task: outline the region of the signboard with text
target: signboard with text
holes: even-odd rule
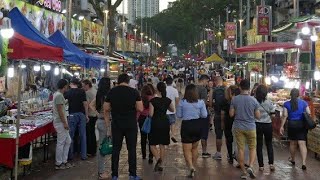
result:
[[[271,35],[272,27],[272,13],[271,6],[257,6],[257,35]]]
[[[235,22],[226,22],[225,25],[225,36],[227,40],[236,40],[237,26]]]

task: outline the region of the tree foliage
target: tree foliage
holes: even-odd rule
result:
[[[164,43],[173,43],[177,44],[179,48],[188,49],[194,45],[196,40],[199,36],[200,32],[205,28],[217,29],[222,28],[221,24],[226,21],[226,7],[229,7],[230,15],[230,19],[233,19],[232,13],[236,14],[235,13],[238,6],[239,0],[182,0],[174,2],[171,8],[167,9],[155,16],[151,18],[147,19],[152,28],[156,30],[159,35]],[[219,14],[220,16],[221,23],[219,27],[218,20]]]
[[[115,50],[116,44],[116,32],[115,30],[116,24],[117,6],[118,8],[123,1],[124,0],[118,0],[113,4],[112,5],[112,0],[89,0],[89,3],[92,4],[93,7],[96,12],[98,19],[99,19],[104,22],[105,14],[104,15],[104,10],[108,9],[108,17],[107,21],[109,36],[109,53],[111,53]]]

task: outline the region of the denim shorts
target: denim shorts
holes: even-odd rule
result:
[[[167,117],[171,126],[173,124],[176,122],[176,115],[174,114],[167,114]]]

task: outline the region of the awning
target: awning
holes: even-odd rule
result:
[[[20,12],[18,8],[14,7],[9,13],[9,17],[11,20],[11,24],[14,31],[25,37],[30,40],[41,44],[53,47],[60,48],[53,43],[53,42],[48,39],[36,29],[26,17]],[[69,62],[67,63],[72,63],[80,65],[84,65],[81,59],[78,55],[71,52],[66,51],[68,50],[63,50],[63,55],[64,61]]]
[[[209,63],[222,63],[220,64],[226,63],[224,62],[226,61],[217,54],[215,53],[213,54],[209,57],[203,60],[206,62]]]
[[[297,46],[293,43],[289,42],[261,42],[259,43],[242,47],[234,49],[236,50],[234,51],[238,54],[250,53],[259,52],[274,51],[277,49],[288,49],[299,48],[299,46]]]
[[[9,39],[9,49],[12,49],[12,52],[8,52],[9,59],[31,59],[44,60],[61,62],[63,59],[63,52],[62,48],[59,48],[41,44],[24,37],[18,33],[16,32],[15,32],[13,37]]]
[[[58,30],[48,38],[50,40],[58,46],[73,53],[78,55],[83,61],[86,68],[100,68],[101,64],[101,59],[97,58],[96,58],[93,56],[91,56],[86,53],[82,51],[71,42]]]

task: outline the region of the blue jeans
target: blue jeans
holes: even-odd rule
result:
[[[72,140],[71,147],[70,145],[69,157],[68,155],[69,160],[72,160],[73,158],[74,152],[74,148],[73,141],[76,129],[79,128],[80,139],[81,151],[81,158],[83,159],[87,159],[87,152],[86,133],[86,118],[84,114],[82,113],[72,113],[71,115],[70,113],[68,120],[70,136]]]

